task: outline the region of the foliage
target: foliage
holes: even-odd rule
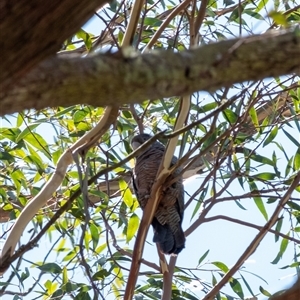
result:
[[[281,78],[272,78],[259,82],[248,82],[218,91],[213,94],[195,93],[192,97],[186,129],[180,137],[176,153],[177,157],[193,157],[202,164],[201,174],[190,183],[186,183],[186,209],[184,226],[187,237],[187,248],[180,254],[174,273],[172,287],[172,299],[198,299],[208,293],[225,275],[231,268],[237,271],[228,281],[229,285],[218,292],[217,299],[243,299],[248,295],[271,295],[266,286],[267,278],[262,278],[259,268],[250,272],[245,265],[235,265],[239,254],[225,261],[216,257],[211,249],[198,247],[197,240],[206,224],[218,228],[221,219],[234,223],[236,232],[228,232],[228,244],[210,244],[232,252],[230,241],[240,242],[229,235],[236,234],[245,226],[263,232],[266,224],[272,220],[273,212],[281,203],[300,171],[300,151],[299,132],[300,96],[299,77],[292,75]],[[132,166],[132,161],[104,174],[88,187],[88,191],[75,199],[70,207],[47,231],[37,249],[30,251],[13,264],[0,282],[2,295],[14,295],[14,299],[122,299],[126,287],[134,243],[142,214],[136,198],[131,190],[128,174]],[[14,221],[26,203],[39,192],[54,172],[59,156],[79,138],[96,125],[105,109],[84,105],[70,107],[58,107],[37,111],[31,110],[3,118],[0,133],[0,197],[2,213]],[[151,43],[154,49],[172,49],[176,51],[225,39],[258,33],[269,28],[288,27],[300,21],[299,6],[294,0],[284,2],[263,0],[253,1],[205,1],[205,17],[200,23],[200,35],[193,33],[194,24],[203,10],[196,1],[189,2],[172,16],[179,4],[169,1],[148,1],[142,10],[133,42],[134,47],[143,52]],[[75,163],[69,168],[60,188],[35,217],[22,240],[24,244],[45,226],[59,209],[82,184],[83,178],[89,178],[124,159],[132,152],[128,141],[138,131],[171,133],[181,108],[180,98],[172,97],[149,102],[146,98],[142,104],[122,106],[116,123],[86,155],[79,165]],[[62,50],[84,54],[115,49],[120,46],[128,24],[132,3],[113,1],[95,15],[90,26],[86,26],[64,43]],[[294,273],[299,271],[300,215],[299,184],[281,209],[274,228],[268,231],[274,236],[274,243],[268,245],[276,255],[266,257],[270,262]],[[135,299],[158,299],[162,297],[163,280],[157,256],[152,253],[155,248],[150,237],[147,241],[143,264],[135,291]],[[257,211],[261,216],[259,223],[251,220],[250,211]],[[245,219],[230,213],[235,205]],[[211,212],[219,207],[226,210],[218,215]],[[5,230],[11,227],[8,223],[2,226]],[[193,285],[200,287],[200,292],[193,289]],[[253,283],[255,275],[261,279]],[[185,256],[185,252],[193,255]]]

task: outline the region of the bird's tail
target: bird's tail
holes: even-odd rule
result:
[[[171,230],[171,229],[168,224],[161,225],[155,217],[152,222],[152,225],[154,229],[154,233],[153,242],[158,243],[162,252],[166,254],[172,254],[177,255],[185,246],[185,236],[180,224],[178,222],[178,227],[175,232]]]

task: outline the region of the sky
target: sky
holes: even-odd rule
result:
[[[211,283],[211,272],[206,270],[217,269],[210,263],[216,261],[221,261],[226,263],[229,268],[233,265],[258,232],[256,229],[246,227],[235,223],[219,220],[212,223],[207,223],[203,224],[193,233],[187,238],[186,247],[179,256],[177,262],[178,266],[196,268],[195,262],[210,248],[210,251],[197,275],[205,282]],[[243,274],[252,288],[261,285],[271,293],[285,287],[294,280],[294,272],[290,269],[280,270],[281,267],[293,263],[288,259],[293,256],[294,250],[290,243],[283,258],[278,264],[274,265],[270,263],[276,256],[279,250],[280,241],[274,244],[274,234],[268,233],[266,237],[252,256],[244,263]],[[265,221],[262,215],[257,208],[251,199],[244,199],[241,204],[248,210],[242,210],[233,202],[225,202],[217,205],[209,216],[220,215],[226,215],[263,226]],[[38,248],[34,249],[28,254],[28,258],[34,260],[43,259],[45,254],[52,245],[47,239],[44,239]],[[158,263],[156,251],[152,241],[152,230],[149,230],[148,237],[150,243],[145,245],[144,258]],[[185,183],[185,189],[191,195],[199,186],[202,182],[202,176],[200,175],[189,179]],[[296,151],[295,145],[289,141],[283,133],[279,132],[277,139],[284,146],[286,151],[289,155],[293,155]],[[98,33],[102,25],[97,17],[95,17],[83,27],[86,31]],[[193,206],[186,211],[182,228],[187,229],[193,221],[190,220]],[[197,295],[200,295],[201,285],[196,281],[184,287],[192,291]],[[270,147],[260,149],[260,154],[268,156],[274,150],[276,150],[275,146],[270,145]],[[256,32],[262,32],[265,25],[260,23],[255,20],[253,27]],[[230,192],[235,193],[242,193],[240,186],[236,184],[230,187]],[[265,205],[269,216],[271,215],[277,203]],[[296,137],[300,138],[299,133],[295,127],[289,129],[289,133]],[[52,134],[50,129],[42,128],[43,136],[50,137]],[[284,168],[286,163],[283,155],[278,152],[281,166]],[[283,234],[289,231],[289,224],[284,223],[282,230]],[[0,228],[0,236],[7,228],[8,224],[2,224]],[[267,284],[259,278],[250,274],[251,272],[257,274],[261,277],[267,280]],[[10,300],[12,296],[2,296],[0,300]],[[225,288],[225,291],[233,295],[231,288]],[[23,238],[25,242],[30,234],[25,234]],[[1,126],[7,126],[6,122],[2,120]],[[54,253],[48,257],[55,259]],[[23,298],[32,300],[32,296]],[[259,296],[259,299],[265,299],[265,296]],[[82,276],[79,271],[75,276]],[[26,282],[30,286],[30,280]],[[47,280],[44,276],[42,281]],[[114,299],[109,297],[106,300]],[[238,274],[234,275],[239,278]],[[5,276],[0,282],[5,279]],[[247,297],[246,288],[245,293]]]

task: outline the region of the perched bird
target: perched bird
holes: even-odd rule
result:
[[[167,181],[171,182],[170,186],[163,187],[162,197],[151,224],[152,224],[154,231],[153,243],[154,242],[158,243],[162,252],[166,254],[173,254],[177,255],[185,246],[185,237],[181,225],[183,219],[184,203],[184,189],[181,176],[179,174],[183,168],[178,167],[168,178]],[[165,151],[165,146],[159,142],[154,142],[144,151],[136,157],[136,162],[133,171],[133,185],[137,199],[142,209],[144,209],[150,196],[152,187],[155,181],[158,170]],[[133,137],[131,144],[134,151],[136,149],[149,139],[152,137],[148,134],[140,134]],[[173,165],[177,162],[177,159],[174,155],[170,164]]]

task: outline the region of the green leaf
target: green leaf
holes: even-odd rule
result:
[[[203,204],[203,200],[204,200],[208,190],[208,186],[207,184],[201,193],[199,198],[196,204],[192,214],[191,219],[192,220],[195,215],[199,210],[200,209],[202,204]]]
[[[212,284],[214,287],[217,283],[217,281],[213,273],[212,276]]]
[[[268,2],[268,0],[261,0],[256,6],[255,12],[259,12],[261,10],[265,8]]]
[[[263,148],[264,147],[273,141],[273,139],[277,136],[278,130],[278,126],[275,126],[271,131],[267,138],[266,139],[263,144]]]
[[[296,153],[294,157],[293,166],[295,171],[296,171],[300,170],[300,148],[299,148]]]
[[[299,227],[295,227],[294,230],[296,232],[300,232],[300,225]]]
[[[264,20],[264,17],[258,13],[254,11],[251,9],[245,9],[244,12],[245,13],[256,19],[260,20]]]
[[[69,252],[63,259],[63,261],[67,261],[67,262],[72,260],[75,256],[76,257],[79,250],[79,246],[75,246],[74,249]]]
[[[229,269],[224,263],[218,261],[212,262],[210,263],[214,265],[225,273],[227,273]]]
[[[200,107],[198,110],[199,113],[204,113],[212,110],[218,107],[218,104],[216,102],[213,102],[206,104]]]
[[[275,11],[274,10],[269,13],[269,17],[271,17],[276,24],[284,26],[284,27],[288,26],[288,23],[285,15],[281,12]]]
[[[288,201],[287,204],[288,205],[293,209],[300,212],[300,205],[295,202],[291,201]]]
[[[1,128],[0,126],[0,138],[3,137],[1,138],[6,138],[14,142],[15,142],[17,137],[18,137],[21,132],[22,131],[18,128],[3,128],[5,127]]]
[[[75,296],[77,297],[74,297],[74,300],[92,300],[88,292],[80,292],[80,293]]]
[[[133,199],[132,194],[126,182],[122,179],[119,180],[119,185],[121,192],[122,198],[128,208],[131,209],[133,205]]]
[[[276,257],[271,263],[273,264],[277,264],[279,262],[287,248],[288,244],[288,239],[283,238],[280,245],[280,249]],[[287,235],[289,236],[289,232]]]
[[[81,28],[76,34],[76,36],[78,39],[82,39],[87,49],[90,49],[92,45],[92,41],[90,36],[91,35],[86,32],[86,31]]]
[[[67,108],[58,108],[58,112],[52,116],[55,118],[58,118],[63,117],[68,114],[68,113],[76,108],[75,104],[74,106],[71,106]]]
[[[62,270],[60,266],[55,263],[47,263],[45,264],[40,266],[37,268],[46,273],[51,273],[58,274],[62,273]]]
[[[139,219],[137,215],[133,213],[129,220],[127,228],[126,240],[127,244],[133,237],[137,230],[139,226]]]
[[[249,115],[256,130],[257,131],[259,132],[260,128],[257,115],[256,109],[252,106],[249,110]]]
[[[73,117],[74,123],[78,123],[84,120],[88,113],[86,110],[80,109],[82,110],[78,110],[74,113]]]
[[[34,133],[33,134],[29,134],[25,136],[24,140],[31,145],[42,152],[47,158],[51,160],[51,157],[49,149],[48,144],[40,134]]]
[[[268,218],[268,215],[265,208],[264,204],[261,198],[262,197],[257,196],[253,196],[254,201],[259,210],[262,214],[266,220],[267,222]],[[258,191],[258,189],[255,183],[253,182],[249,182],[249,186],[251,191]]]
[[[99,234],[98,228],[94,223],[90,223],[89,226],[92,239],[93,243],[93,249],[97,249],[96,248],[98,244],[99,238],[100,235]]]
[[[19,135],[18,135],[16,139],[16,143],[23,139],[29,134],[36,134],[32,132],[35,128],[39,126],[41,124],[35,123],[28,125]]]
[[[283,217],[280,217],[278,221],[275,228],[276,231],[280,232],[282,225],[283,221]],[[275,242],[277,242],[279,238],[279,235],[275,234],[274,237],[275,235]]]
[[[231,110],[229,109],[225,109],[223,112],[223,114],[226,120],[228,120],[230,124],[234,124],[237,120],[238,119],[238,115]]]
[[[234,200],[237,206],[243,210],[247,210],[240,202],[239,200]]]
[[[199,210],[203,202],[201,201],[197,201],[191,217],[191,221],[193,219],[196,214]]]
[[[198,262],[198,264],[199,266],[204,259],[205,259],[208,254],[210,250],[208,249],[200,258]]]
[[[15,162],[15,160],[14,156],[13,156],[7,152],[1,152],[0,150],[0,161],[2,161],[6,160],[11,163]]]
[[[274,260],[270,263],[275,264],[276,264],[280,261],[281,257],[280,253],[278,253]]]
[[[10,176],[12,180],[14,183],[16,190],[18,196],[20,192],[22,187],[28,188],[26,187],[28,186],[24,186],[26,183],[26,179],[22,171],[21,170],[15,169],[14,171],[10,173]]]
[[[262,287],[260,285],[259,289],[263,295],[266,295],[264,296],[270,297],[271,295],[269,292]]]
[[[232,278],[229,283],[230,283],[230,285],[234,292],[242,299],[244,299],[244,296],[242,288],[239,282],[234,278]]]
[[[281,254],[281,258],[282,257],[287,248],[288,244],[288,239],[284,238],[283,238],[280,246],[280,250],[279,253]],[[288,231],[287,235],[288,237],[290,233]]]
[[[258,208],[264,217],[267,222],[268,220],[268,215],[265,208],[264,204],[261,198],[262,197],[253,197],[255,203]]]
[[[0,286],[7,286],[11,284],[10,282],[0,282]]]
[[[263,164],[267,164],[273,167],[274,167],[274,162],[270,159],[266,157],[256,154],[251,154],[250,159],[254,160],[255,161]]]
[[[92,277],[92,279],[96,281],[101,280],[103,280],[111,274],[105,269],[103,269],[95,273]]]
[[[255,296],[250,286],[246,280],[242,275],[240,272],[240,275],[244,283],[249,291],[254,298]]]
[[[293,157],[292,157],[289,159],[288,160],[285,171],[285,177],[287,177],[291,171],[292,169],[292,163]]]
[[[144,20],[144,25],[148,25],[154,27],[159,27],[162,23],[162,21],[156,18],[150,17],[146,17]]]
[[[66,266],[65,267],[64,265],[63,270],[62,282],[64,285],[68,283],[69,279],[68,278],[68,274]]]
[[[23,114],[21,113],[20,112],[17,116],[17,120],[16,125],[18,128],[23,124],[24,120]]]
[[[261,173],[253,175],[253,177],[258,178],[264,180],[274,180],[276,178],[276,174],[267,172],[263,172],[265,173]]]
[[[25,270],[25,274],[23,271],[20,277],[22,282],[26,280],[29,276],[30,274],[28,269],[26,266]]]

